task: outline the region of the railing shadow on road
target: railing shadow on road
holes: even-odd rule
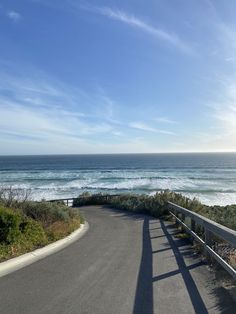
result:
[[[134,213],[123,210],[113,209],[108,206],[103,206],[104,210],[108,210],[121,217],[124,219],[129,219],[143,221],[143,225],[142,254],[136,290],[133,312],[133,314],[154,314],[154,307],[153,284],[159,281],[169,277],[181,274],[183,279],[195,312],[200,314],[208,313],[207,309],[191,274],[190,270],[200,267],[206,263],[200,260],[189,245],[189,240],[183,239],[175,239],[173,238],[177,232],[175,223],[166,225],[164,221],[160,220],[160,225],[157,228],[155,225],[159,220],[152,217],[141,214]],[[172,250],[176,259],[178,269],[153,277],[153,255],[161,253],[168,250]],[[224,292],[222,287],[212,288],[212,295],[217,298],[218,302],[211,310],[221,313],[226,314],[236,313],[235,304],[229,296]],[[167,247],[158,250],[152,250],[152,238],[150,233],[158,229],[163,231],[163,235],[162,236],[167,238]],[[185,262],[186,258],[191,258],[191,265],[187,266]]]
[[[198,262],[188,267],[185,264],[183,257],[182,257],[178,247],[184,245],[184,242],[177,240],[176,245],[172,237],[177,233],[175,228],[169,232],[163,222],[161,222],[161,226],[156,228],[155,225],[157,221],[155,218],[140,214],[131,213],[126,211],[108,208],[109,210],[119,215],[123,218],[139,220],[143,221],[143,228],[142,235],[143,233],[142,246],[142,254],[136,289],[133,314],[154,314],[153,287],[154,282],[159,281],[171,276],[175,276],[176,274],[181,273],[185,282],[190,298],[197,313],[203,314],[208,313],[197,288],[189,271],[191,269],[201,266],[204,262]],[[166,250],[172,250],[177,258],[177,264],[179,269],[159,276],[153,277],[153,254],[161,253]],[[159,250],[153,251],[152,246],[152,239],[158,238],[160,237],[166,237],[168,241],[168,248],[164,248]],[[163,231],[163,235],[155,237],[151,237],[150,231],[154,230],[159,229]],[[103,207],[106,211],[106,206]]]
[[[109,212],[113,211],[112,212],[118,215],[124,219],[131,219],[138,220],[143,222],[142,237],[142,253],[139,271],[137,283],[133,310],[133,314],[154,314],[153,303],[153,257],[152,246],[149,227],[157,221],[156,219],[150,216],[143,214],[139,214],[130,212],[123,210],[111,208],[108,206],[103,206],[104,210],[109,209]]]
[[[165,224],[161,219],[160,222],[163,232],[166,237],[173,252],[178,266],[178,270],[167,273],[153,278],[154,281],[156,281],[181,273],[183,279],[187,290],[194,309],[196,313],[206,314],[209,312],[208,311],[199,292],[194,280],[191,275],[190,270],[191,269],[201,266],[204,263],[201,261],[196,263],[190,266],[187,266],[178,245],[176,243],[172,236],[169,232]],[[179,241],[183,243],[185,241]]]
[[[105,211],[113,212],[116,217],[120,217],[124,219],[131,219],[138,220],[143,222],[142,239],[142,254],[139,271],[137,283],[133,310],[133,314],[153,314],[153,281],[152,264],[153,256],[149,225],[156,222],[156,219],[147,215],[134,213],[119,209],[115,209],[105,205],[106,206],[102,206]]]
[[[153,277],[152,271],[153,267],[152,266],[152,259],[153,261],[152,254],[153,254],[149,228],[149,222],[154,219],[145,216],[143,222],[143,234],[142,255],[139,273],[138,278],[134,305],[133,314],[153,314],[153,288],[152,275]]]
[[[168,246],[167,250],[171,248],[173,250],[179,268],[180,269],[163,275],[162,278],[158,277],[153,279],[158,281],[158,280],[166,278],[170,276],[175,275],[181,272],[184,281],[187,288],[188,292],[196,313],[208,313],[208,312],[200,295],[196,285],[189,271],[193,269],[206,264],[206,262],[199,260],[198,256],[190,246],[186,249],[181,248],[185,246],[191,241],[184,239],[172,239],[175,234],[176,224],[167,225],[162,221],[160,221],[163,232],[166,236],[168,240]],[[212,290],[211,295],[217,299],[217,303],[214,307],[210,309],[216,311],[217,313],[228,314],[236,313],[236,304],[231,296],[227,293],[223,287],[219,287],[213,288],[211,283],[209,283],[210,290]],[[187,266],[185,262],[185,258],[189,258],[192,260],[197,259],[197,261],[189,266]]]

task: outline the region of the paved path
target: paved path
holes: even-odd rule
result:
[[[134,215],[102,207],[87,207],[82,210],[90,226],[88,233],[81,239],[67,248],[55,254],[7,276],[0,278],[0,313],[33,314],[87,313],[92,314],[150,314],[157,313],[161,314],[184,313],[236,313],[232,300],[227,295],[222,288],[216,286],[212,275],[204,264],[196,257],[186,243],[172,237],[175,230],[172,225],[143,215]]]

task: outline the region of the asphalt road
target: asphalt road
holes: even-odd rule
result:
[[[89,230],[83,238],[59,252],[7,276],[0,278],[0,313],[33,314],[87,313],[92,314],[150,314],[157,313],[162,314],[181,313],[236,313],[236,308],[233,301],[223,288],[218,285],[214,278],[214,274],[210,272],[207,267],[192,251],[190,246],[185,241],[176,239],[172,236],[176,231],[171,224],[160,221],[144,215],[134,215],[102,207],[86,207],[82,210],[90,226]]]

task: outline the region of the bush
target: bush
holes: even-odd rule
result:
[[[67,221],[67,222],[72,218],[76,217],[77,216],[77,212],[75,210],[68,207],[62,203],[52,202],[48,202],[44,201],[40,202],[34,202],[30,201],[32,202],[26,202],[22,205],[20,207],[21,211],[27,216],[33,219],[41,222],[43,226],[47,227],[55,222],[60,221]]]
[[[22,234],[26,241],[30,241],[34,246],[40,246],[45,244],[48,242],[45,231],[44,230],[42,226],[37,222],[31,219],[29,220],[27,220],[21,223],[19,227]]]
[[[104,194],[100,193],[96,194],[91,194],[87,192],[83,193],[77,198],[73,200],[73,206],[77,207],[82,206],[95,205],[99,205],[110,204],[111,196],[109,195]]]
[[[83,222],[83,218],[80,214],[78,209],[68,207],[62,202],[48,202],[44,201],[40,202],[36,202],[27,200],[27,193],[17,192],[12,189],[0,189],[0,261],[23,254],[37,248],[45,245],[50,242],[54,241],[66,236],[79,227],[81,222]]]
[[[21,220],[21,219],[20,215],[8,209],[1,207],[0,210],[0,242],[4,242],[8,244],[13,242],[17,240],[20,236],[20,231],[19,227]]]
[[[0,208],[0,241],[7,244],[11,244],[15,243],[19,241],[30,241],[36,245],[43,244],[47,242],[46,235],[40,223],[28,218],[21,215],[7,208]]]

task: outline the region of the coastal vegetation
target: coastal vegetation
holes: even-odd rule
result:
[[[93,205],[101,205],[106,204],[118,209],[127,210],[132,212],[149,214],[155,217],[162,217],[168,214],[168,201],[172,202],[178,205],[193,211],[229,228],[236,230],[236,205],[218,206],[217,205],[209,206],[203,204],[195,198],[191,199],[181,194],[166,190],[151,196],[143,194],[144,195],[130,194],[113,195],[84,193],[74,200],[74,206]]]
[[[18,191],[11,188],[0,188],[0,261],[2,261],[25,253],[41,247],[66,236],[78,228],[83,221],[83,219],[78,209],[68,207],[62,202],[49,203],[45,201],[37,202],[29,200],[29,196],[27,191]]]

